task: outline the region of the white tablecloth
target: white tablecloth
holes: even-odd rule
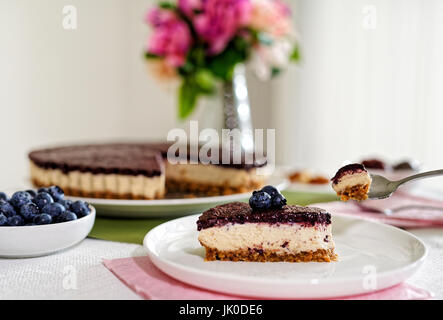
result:
[[[0,259],[0,299],[141,299],[136,295],[101,264],[102,260],[135,256],[146,255],[145,249],[139,245],[92,239],[86,239],[77,246],[63,252],[48,256],[28,259]],[[422,268],[408,282],[419,287],[427,289],[435,294],[435,298],[443,300],[443,238],[443,229],[423,229],[411,231],[425,242],[429,250],[429,255]]]

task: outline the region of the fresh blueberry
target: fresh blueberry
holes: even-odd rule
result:
[[[14,215],[16,216],[12,216],[8,218],[7,219],[7,224],[10,226],[20,226],[24,225],[24,219],[19,215]]]
[[[49,191],[49,189],[44,187],[40,188],[37,190],[37,193],[41,193],[44,192],[48,193]]]
[[[4,226],[7,225],[8,218],[3,214],[0,214],[0,226]]]
[[[39,209],[36,204],[32,203],[27,203],[20,208],[20,215],[26,220],[30,220],[34,219],[35,215],[36,215],[40,213]]]
[[[36,216],[35,217],[33,221],[36,225],[40,225],[49,224],[52,222],[52,219],[50,215],[45,213],[43,213]]]
[[[49,214],[53,219],[60,215],[62,213],[66,211],[65,207],[62,204],[58,203],[49,203],[43,207],[42,212],[43,213]]]
[[[273,196],[277,195],[281,193],[274,187],[270,185],[268,185],[264,187],[260,190],[265,192],[268,193],[271,197],[275,197]]]
[[[25,224],[25,226],[35,226],[36,224],[32,222]]]
[[[33,190],[26,190],[27,193],[30,194],[32,199],[36,197],[35,196],[38,194]]]
[[[267,193],[263,191],[254,191],[252,195],[249,200],[249,204],[252,209],[255,210],[265,210],[271,208],[272,200],[271,196]]]
[[[58,186],[51,186],[49,189],[49,193],[55,201],[57,201],[63,199],[64,195],[64,191]]]
[[[70,211],[65,211],[58,217],[57,222],[66,222],[70,221],[75,220],[77,219],[77,215],[74,213]]]
[[[0,200],[9,201],[9,197],[5,194],[7,193],[1,192],[0,193]]]
[[[57,202],[63,205],[66,209],[66,210],[70,210],[70,208],[73,202],[71,200],[65,199],[60,199],[62,200],[58,200]]]
[[[23,205],[32,201],[31,195],[28,193],[24,191],[17,191],[19,192],[15,192],[12,196],[10,202],[14,207],[19,208]]]
[[[16,212],[13,206],[8,202],[1,200],[0,201],[0,213],[4,214],[6,217],[10,217],[16,215]]]
[[[54,202],[52,197],[51,197],[49,193],[43,192],[40,193],[39,192],[35,198],[34,197],[34,202],[40,209],[40,210],[46,205]]]
[[[85,201],[78,200],[73,203],[72,204],[70,208],[72,212],[73,212],[80,218],[85,216],[89,214],[91,211],[88,205]]]
[[[279,194],[278,194],[273,197],[272,198],[272,207],[277,209],[281,209],[283,206],[287,204],[287,200],[285,199],[283,195]]]

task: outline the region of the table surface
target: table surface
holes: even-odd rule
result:
[[[127,287],[107,269],[102,264],[103,259],[113,259],[146,255],[145,249],[140,245],[93,239],[88,238],[79,244],[67,250],[48,256],[24,259],[0,259],[0,299],[140,299],[140,297]],[[436,299],[443,299],[443,250],[443,229],[430,228],[428,229],[414,229],[408,230],[424,241],[429,250],[428,256],[420,270],[406,282],[428,290],[433,293]]]

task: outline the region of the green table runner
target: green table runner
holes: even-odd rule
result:
[[[97,217],[93,229],[89,235],[89,237],[113,241],[133,243],[138,244],[142,244],[143,239],[147,232],[156,226],[172,219],[117,219]],[[298,192],[282,192],[287,199],[289,204],[308,205],[314,203],[325,202],[337,200],[337,196],[330,194],[326,194]]]

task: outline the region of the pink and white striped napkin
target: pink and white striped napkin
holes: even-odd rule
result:
[[[104,260],[104,265],[115,275],[130,288],[145,299],[160,300],[239,300],[248,298],[219,293],[195,287],[181,282],[170,277],[155,267],[148,257],[142,256],[143,257],[128,258],[109,260]],[[405,282],[396,286],[373,293],[341,298],[348,300],[405,300],[428,299],[432,297],[431,293],[425,290],[410,285]]]
[[[380,200],[364,200],[361,204],[368,207],[383,209],[391,209],[408,205],[422,205],[442,208],[442,210],[435,210],[411,209],[397,212],[389,216],[382,214],[372,212],[364,208],[354,201],[343,202],[341,201],[313,204],[309,206],[315,206],[326,209],[332,214],[359,217],[366,219],[378,221],[400,227],[409,228],[443,227],[443,201],[425,198],[399,191],[389,198]]]

